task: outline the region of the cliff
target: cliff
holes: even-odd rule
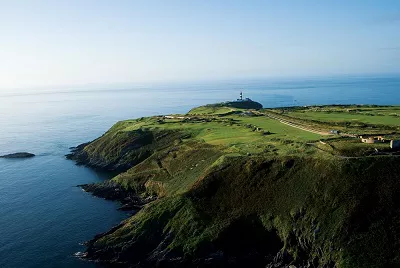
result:
[[[285,267],[292,265],[299,267],[396,267],[400,265],[400,171],[399,158],[389,156],[342,158],[323,154],[314,148],[302,146],[302,141],[266,136],[242,123],[238,117],[231,117],[228,112],[227,116],[186,117],[167,120],[161,117],[152,117],[119,122],[101,137],[90,143],[77,147],[68,158],[93,167],[117,171],[118,175],[102,186],[96,185],[97,195],[116,200],[138,198],[142,208],[139,212],[108,232],[97,236],[88,243],[86,258],[113,266],[132,267]],[[250,120],[263,120],[257,117]]]

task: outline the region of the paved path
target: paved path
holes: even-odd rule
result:
[[[270,114],[263,114],[270,118],[277,120],[282,123],[295,128],[301,129],[301,130],[324,136],[331,135],[331,133],[327,132],[320,131],[312,129],[299,125],[293,123],[287,120],[279,118],[279,117],[274,116]]]

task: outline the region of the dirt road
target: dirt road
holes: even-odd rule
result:
[[[277,120],[282,123],[292,127],[296,128],[309,132],[316,134],[325,136],[332,135],[331,133],[317,130],[309,128],[308,127],[295,124],[287,120],[283,119],[280,118],[270,114],[265,113],[264,115],[265,115],[270,118],[273,119]]]

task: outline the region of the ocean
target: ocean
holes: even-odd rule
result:
[[[0,155],[8,153],[24,151],[35,153],[36,157],[28,159],[0,159],[0,267],[95,267],[95,264],[79,260],[73,254],[85,249],[81,242],[89,240],[96,234],[107,230],[130,215],[125,212],[117,211],[118,204],[91,196],[80,189],[76,185],[109,179],[110,175],[79,166],[65,159],[70,147],[92,140],[101,135],[117,121],[127,119],[160,114],[185,113],[193,107],[204,104],[236,99],[241,91],[248,97],[261,103],[266,107],[277,107],[299,105],[340,104],[361,104],[400,105],[400,77],[387,76],[385,77],[346,77],[280,80],[263,80],[196,83],[144,86],[128,86],[80,87],[27,90],[0,92]]]

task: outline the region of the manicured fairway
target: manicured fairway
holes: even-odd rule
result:
[[[321,139],[321,135],[316,134],[283,124],[276,120],[267,117],[261,116],[259,117],[242,117],[238,119],[246,124],[251,124],[261,128],[266,131],[269,131],[273,134],[268,136],[269,137],[287,138],[289,139],[302,141],[317,140]]]

